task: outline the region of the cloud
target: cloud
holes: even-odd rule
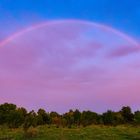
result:
[[[113,50],[108,54],[107,54],[109,58],[113,58],[126,56],[130,54],[136,53],[140,51],[140,47],[138,46],[133,46],[129,45],[131,46],[116,46],[118,47],[114,50]]]

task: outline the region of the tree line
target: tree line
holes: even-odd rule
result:
[[[114,126],[122,124],[135,124],[140,125],[140,111],[135,111],[137,112],[132,113],[131,109],[129,106],[125,106],[121,108],[121,110],[117,112],[110,110],[107,111],[101,114],[95,113],[97,112],[88,111],[84,111],[80,112],[78,109],[74,110],[68,110],[70,111],[63,114],[60,114],[56,112],[47,112],[43,109],[40,109],[36,112],[33,110],[29,112],[24,108],[22,107],[18,107],[14,104],[5,103],[0,105],[0,125],[5,125],[9,127],[10,128],[17,128],[22,126],[25,129],[23,130],[27,130],[30,126],[35,127],[39,125],[48,125],[48,128],[50,125],[54,125],[57,127],[66,127],[70,128],[73,126],[79,127],[80,126],[86,126],[94,124],[97,125],[101,125],[99,124],[106,125],[112,125]]]

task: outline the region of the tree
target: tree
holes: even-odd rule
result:
[[[25,132],[32,126],[33,127],[37,126],[37,116],[35,112],[34,111],[33,109],[32,111],[27,114],[23,125],[23,128]]]
[[[17,112],[18,110],[24,117],[25,118],[27,114],[27,110],[25,108],[21,107],[22,108],[17,108]]]
[[[0,124],[7,124],[8,125],[10,117],[10,112],[11,112],[15,111],[17,107],[15,106],[17,105],[5,103],[3,104],[1,104],[0,107]]]
[[[104,124],[107,125],[116,125],[117,123],[117,118],[116,120],[117,116],[116,118],[116,113],[110,110],[106,111],[108,112],[103,113],[102,117],[103,119]]]
[[[32,111],[28,113],[26,109],[22,107],[21,108],[17,108],[17,106],[13,104],[5,103],[0,105],[0,125],[6,125],[11,128],[16,128],[20,126],[23,126],[25,132],[27,132],[28,128],[32,126],[33,127],[38,126],[36,125],[55,124],[58,128],[60,125],[64,127],[67,126],[68,126],[70,129],[72,125],[78,126],[82,125],[85,126],[93,124],[98,124],[113,125],[117,125],[125,123],[131,123],[140,124],[140,111],[137,111],[133,114],[130,107],[129,106],[125,107],[121,107],[123,108],[118,112],[116,112],[109,110],[101,115],[91,111],[84,111],[81,113],[77,108],[75,111],[71,110],[68,112],[62,115],[61,115],[56,112],[47,113],[44,109],[39,109],[37,113],[32,110]]]
[[[50,114],[51,124],[55,124],[57,128],[58,127],[60,126],[62,122],[61,118],[61,114],[60,116],[57,112],[51,112]]]
[[[114,126],[115,125],[118,125],[123,123],[124,121],[122,114],[119,112],[114,112],[115,114],[115,118],[114,116],[115,122]]]
[[[46,112],[44,109],[39,109],[37,113],[38,115],[38,122],[39,120],[38,124],[41,125],[46,124],[50,124],[51,120],[49,114],[47,113]]]
[[[122,107],[122,108],[120,112],[123,117],[124,121],[124,123],[129,123],[133,122],[134,116],[132,112],[130,107],[128,106],[126,107]]]
[[[12,128],[17,128],[23,124],[25,119],[23,115],[20,111],[21,110],[16,110],[9,112],[9,117],[7,119],[7,125]]]
[[[93,124],[97,124],[98,120],[98,114],[94,112],[88,111],[83,111],[81,115],[81,122],[83,126],[85,126]]]
[[[140,124],[140,111],[136,111],[134,114],[134,123],[136,124]]]
[[[70,129],[71,127],[74,123],[74,118],[73,114],[74,114],[73,110],[69,110],[69,112],[65,113],[63,116],[63,117],[66,121],[66,124]]]
[[[78,126],[80,125],[81,113],[77,108],[73,113],[74,120],[74,124]]]

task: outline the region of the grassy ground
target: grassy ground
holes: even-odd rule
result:
[[[26,137],[22,129],[9,129],[2,127],[0,129],[0,140],[41,140],[140,140],[140,127],[126,126],[109,127],[105,126],[90,126],[83,128],[70,128],[72,129],[64,128],[57,128],[53,127],[49,128],[46,126],[41,126],[41,127],[29,129],[27,136]]]

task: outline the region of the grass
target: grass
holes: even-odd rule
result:
[[[15,129],[9,129],[5,127],[1,127],[0,130],[0,140],[140,140],[140,127],[128,126],[118,126],[114,127],[104,126],[92,126],[77,128],[70,128],[72,129],[64,128],[56,128],[53,126],[49,128],[47,127],[49,126],[39,126],[41,127],[34,128],[30,128],[28,132],[28,134],[26,137],[25,135],[22,129],[23,128]]]

